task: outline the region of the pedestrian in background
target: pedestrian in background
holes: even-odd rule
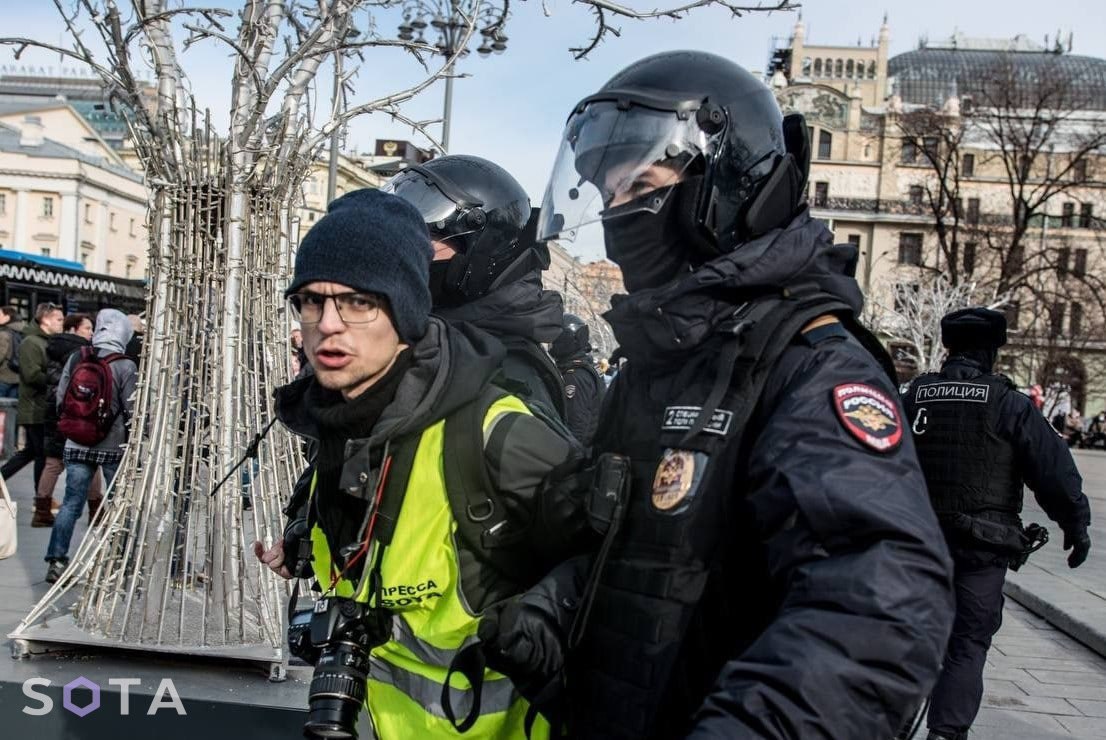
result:
[[[24,432],[24,446],[13,455],[0,469],[0,473],[6,481],[29,463],[33,463],[33,481],[37,492],[45,464],[45,418],[47,381],[46,376],[46,347],[48,337],[61,332],[63,323],[63,313],[59,306],[45,302],[38,305],[35,312],[35,321],[23,328],[24,337],[20,343],[18,355],[20,370],[19,398],[17,409],[17,422]]]
[[[24,324],[17,309],[11,305],[0,308],[0,397],[11,398],[18,398],[19,383],[18,360],[16,355],[21,341]]]

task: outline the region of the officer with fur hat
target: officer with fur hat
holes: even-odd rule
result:
[[[965,739],[978,711],[983,691],[982,677],[987,650],[1001,622],[1006,567],[1018,568],[1035,539],[1020,521],[1024,484],[1029,486],[1047,515],[1062,528],[1070,568],[1081,566],[1089,552],[1089,505],[1071,453],[1026,395],[1019,393],[1010,378],[992,372],[999,348],[1007,343],[1007,323],[1003,314],[980,306],[951,312],[941,321],[942,341],[950,353],[940,372],[921,375],[912,382],[903,399],[932,501],[954,559],[957,612],[942,671],[932,695],[928,718],[929,740]]]

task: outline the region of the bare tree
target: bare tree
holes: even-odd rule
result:
[[[439,49],[421,40],[388,36],[380,19],[403,8],[398,0],[244,0],[239,12],[152,0],[53,0],[69,40],[67,45],[16,37],[0,39],[18,55],[30,48],[45,49],[86,66],[99,76],[114,105],[128,120],[150,193],[148,329],[133,434],[104,517],[77,551],[72,566],[20,625],[15,650],[27,650],[29,641],[97,643],[263,660],[283,675],[282,584],[247,554],[250,538],[270,543],[280,536],[280,509],[301,461],[296,443],[278,429],[259,446],[255,431],[272,427],[271,392],[289,378],[288,317],[281,299],[299,229],[293,216],[305,177],[331,134],[357,116],[376,112],[408,125],[432,141],[427,122],[408,118],[403,106],[453,69],[460,53],[438,59]],[[333,68],[339,92],[352,93],[365,52],[386,53],[421,64],[422,76],[408,87],[344,107],[339,93],[321,110],[312,104],[321,70]],[[229,130],[219,133],[196,102],[183,61],[190,47],[218,43],[231,56]],[[789,1],[745,8],[722,0],[706,0],[642,13],[602,0],[573,0],[595,12],[596,30],[589,47],[575,51],[582,57],[608,34],[618,35],[606,18],[677,18],[696,8],[719,4],[734,13],[791,8]],[[482,33],[501,34],[509,16],[509,0],[477,0],[465,6],[464,37],[482,24]],[[260,448],[260,464],[236,467]],[[153,93],[140,81],[147,71],[154,75]],[[242,493],[246,484],[253,503],[248,512]],[[70,596],[76,598],[71,617],[64,609]]]

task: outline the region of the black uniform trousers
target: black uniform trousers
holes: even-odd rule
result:
[[[33,478],[37,497],[38,485],[45,466],[46,459],[45,434],[45,427],[44,423],[20,425],[24,428],[25,440],[25,445],[12,455],[0,469],[0,474],[6,480],[13,476],[29,463],[33,463]]]
[[[959,551],[953,548],[956,613],[947,651],[937,683],[931,695],[928,722],[929,729],[951,737],[967,732],[977,715],[983,695],[983,674],[986,656],[993,637],[1001,625],[1004,600],[1003,588],[1007,567],[1007,559],[985,551]]]

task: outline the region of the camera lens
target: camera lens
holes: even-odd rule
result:
[[[357,740],[356,722],[366,696],[366,684],[368,673],[368,653],[362,646],[350,642],[342,641],[324,649],[320,654],[310,687],[308,719],[304,726],[304,735],[309,738],[335,738]]]

